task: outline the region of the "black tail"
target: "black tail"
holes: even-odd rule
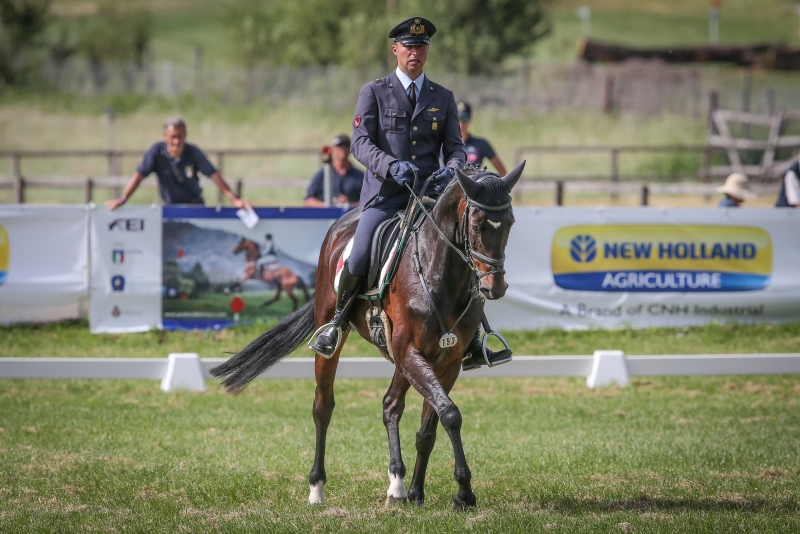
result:
[[[256,339],[230,359],[221,365],[210,370],[211,374],[218,378],[223,378],[223,384],[227,391],[238,394],[254,379],[266,370],[292,352],[309,339],[315,328],[314,311],[314,301],[312,300],[297,310],[288,315],[276,325]]]

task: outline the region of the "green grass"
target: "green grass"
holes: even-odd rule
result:
[[[314,437],[311,409],[314,385],[311,380],[258,381],[239,397],[226,396],[214,382],[205,394],[162,394],[154,381],[40,381],[0,380],[0,532],[538,532],[797,532],[800,528],[800,380],[795,376],[636,379],[632,387],[589,391],[579,379],[460,379],[451,395],[464,415],[463,437],[478,503],[476,511],[451,513],[450,498],[457,488],[452,478],[452,451],[442,430],[429,467],[425,508],[385,508],[387,449],[380,402],[388,383],[382,380],[344,380],[337,382],[337,408],[330,428],[327,452],[327,504],[309,507],[306,503]],[[407,466],[414,466],[414,442],[421,397],[411,392],[400,430]]]
[[[622,350],[627,354],[692,354],[800,352],[800,323],[780,324],[715,324],[693,327],[573,331],[569,332],[553,329],[538,331],[502,331],[516,355],[589,355],[600,348]],[[271,322],[242,325],[219,331],[153,331],[136,334],[89,334],[87,321],[69,321],[59,323],[0,326],[0,337],[3,341],[0,357],[165,357],[171,352],[196,352],[203,358],[226,357],[226,353],[240,349],[271,326]],[[342,356],[378,356],[377,351],[359,336],[350,335],[344,347]],[[295,356],[310,356],[309,350],[300,349]]]

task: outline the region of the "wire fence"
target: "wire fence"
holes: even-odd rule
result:
[[[541,114],[559,110],[654,114],[667,112],[696,115],[708,112],[708,94],[713,91],[719,95],[718,105],[723,108],[772,114],[776,110],[793,108],[800,99],[800,86],[797,74],[769,72],[707,66],[676,66],[657,61],[632,60],[619,65],[597,66],[579,61],[564,65],[541,65],[525,62],[518,67],[488,76],[469,76],[431,71],[431,78],[454,91],[457,98],[492,107],[502,116],[517,116],[522,112]],[[79,58],[60,64],[49,64],[42,68],[42,78],[60,92],[92,95],[107,94],[141,94],[171,97],[190,94],[199,99],[213,98],[230,105],[245,105],[257,102],[293,102],[342,110],[353,108],[360,87],[364,82],[387,74],[384,67],[358,69],[334,65],[314,68],[266,67],[250,70],[233,66],[204,67],[200,60],[191,65],[149,61],[141,68],[130,65],[91,65]]]

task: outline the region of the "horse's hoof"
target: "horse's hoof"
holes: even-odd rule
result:
[[[408,492],[408,502],[418,507],[422,507],[424,503],[424,494],[416,492],[412,490]]]
[[[387,496],[385,505],[388,507],[395,507],[407,504],[408,499],[403,497],[398,498],[391,496]]]
[[[476,500],[474,495],[472,495],[466,499],[462,499],[459,495],[453,495],[452,500],[453,502],[452,507],[453,511],[464,511],[470,509],[475,508],[476,504]]]

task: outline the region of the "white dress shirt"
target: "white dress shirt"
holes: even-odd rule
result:
[[[417,100],[421,92],[423,85],[425,76],[424,72],[419,75],[416,80],[413,80],[401,70],[398,65],[396,69],[396,75],[403,86],[406,94],[410,94],[409,91],[409,85],[414,84],[416,89],[416,93],[415,96]]]

